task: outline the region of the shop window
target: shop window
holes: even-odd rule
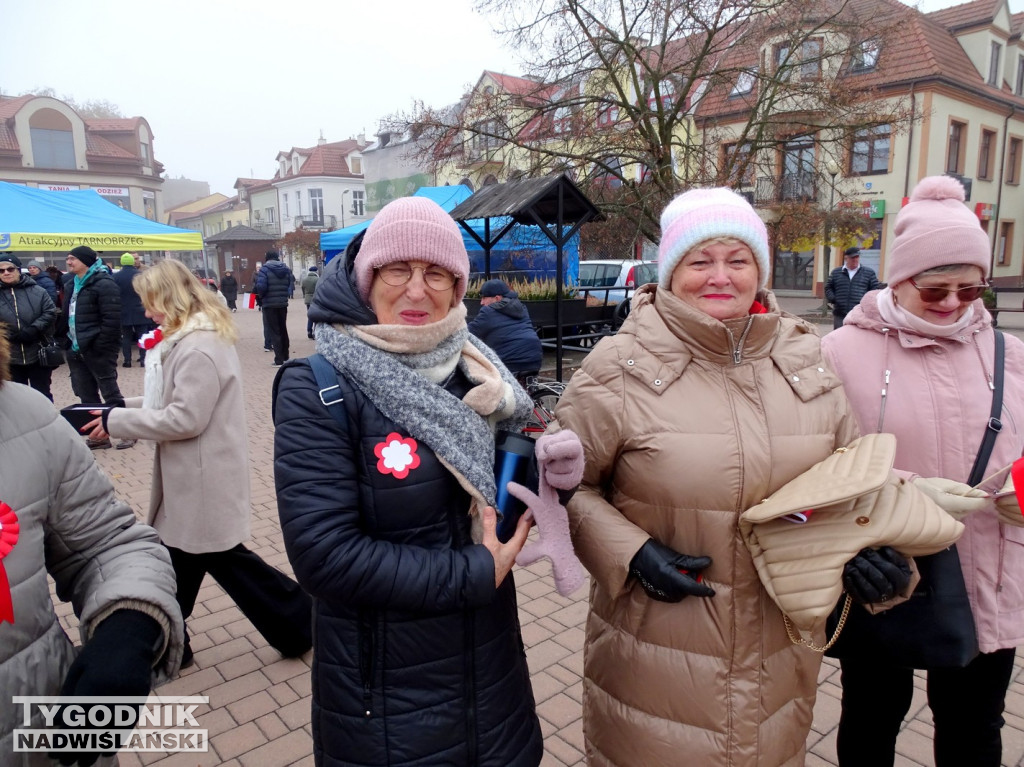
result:
[[[1013,243],[1013,222],[1009,222],[1003,221],[1000,226],[999,239],[997,250],[998,258],[998,264],[1003,266],[1008,265]]]

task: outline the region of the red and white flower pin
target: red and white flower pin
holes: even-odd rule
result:
[[[11,551],[18,540],[19,534],[19,523],[15,513],[8,504],[0,501],[0,624],[5,620],[13,624],[14,620],[12,598],[8,579],[1,560]]]
[[[378,471],[385,475],[390,474],[397,479],[405,479],[411,470],[417,468],[420,464],[420,458],[417,452],[418,446],[416,440],[410,437],[404,439],[400,434],[392,432],[388,434],[384,441],[375,445],[374,452],[378,459],[377,466]]]
[[[138,346],[142,349],[149,350],[162,341],[162,331],[159,327],[154,330],[147,333],[141,336],[138,342]]]

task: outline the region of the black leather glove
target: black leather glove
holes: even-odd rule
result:
[[[7,336],[9,343],[23,343],[25,342],[23,330],[8,326]]]
[[[151,677],[162,632],[160,624],[153,618],[137,610],[125,609],[116,611],[100,623],[69,669],[61,689],[61,696],[95,696],[146,697],[151,689]],[[100,755],[96,753],[61,753],[50,755],[64,765],[76,764],[86,767],[95,763]],[[61,722],[64,711],[57,713],[56,721]],[[135,725],[134,721],[125,727],[129,730]],[[64,723],[63,728],[71,729],[71,724]],[[82,724],[83,729],[92,726],[87,724]]]
[[[704,597],[714,596],[714,590],[697,580],[699,573],[710,565],[712,560],[707,556],[697,557],[682,554],[650,538],[634,556],[630,564],[630,572],[641,585],[646,593],[653,599],[666,602],[677,602],[690,595]]]
[[[27,344],[36,342],[40,337],[40,331],[36,328],[32,326],[27,326],[21,329],[21,342]]]
[[[864,548],[844,566],[843,577],[844,588],[854,601],[861,604],[869,604],[887,601],[906,589],[911,579],[911,569],[907,560],[891,547],[885,546],[878,549]]]

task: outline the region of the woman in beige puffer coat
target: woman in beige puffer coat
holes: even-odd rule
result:
[[[858,435],[838,378],[823,364],[818,336],[809,324],[780,312],[772,295],[763,289],[769,269],[766,229],[747,202],[727,189],[694,190],[678,197],[663,213],[658,285],[641,288],[634,297],[632,313],[617,335],[600,343],[573,378],[556,411],[560,426],[575,430],[584,444],[586,463],[583,484],[569,505],[570,527],[577,553],[593,577],[585,645],[584,730],[588,763],[600,767],[678,765],[771,767],[803,764],[821,656],[788,640],[781,613],[765,592],[737,527],[738,515]],[[693,571],[678,593],[650,567],[657,545],[688,555],[679,561]]]

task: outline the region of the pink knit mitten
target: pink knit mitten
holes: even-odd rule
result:
[[[539,486],[536,494],[518,483],[508,483],[508,492],[527,505],[532,512],[540,535],[537,541],[527,543],[516,558],[516,564],[526,566],[546,556],[552,563],[556,588],[560,595],[568,596],[584,584],[585,576],[582,566],[574,553],[569,533],[567,512],[559,502],[557,491],[574,489],[581,482],[583,470],[583,449],[578,437],[568,429],[538,438],[535,448],[539,471]]]

